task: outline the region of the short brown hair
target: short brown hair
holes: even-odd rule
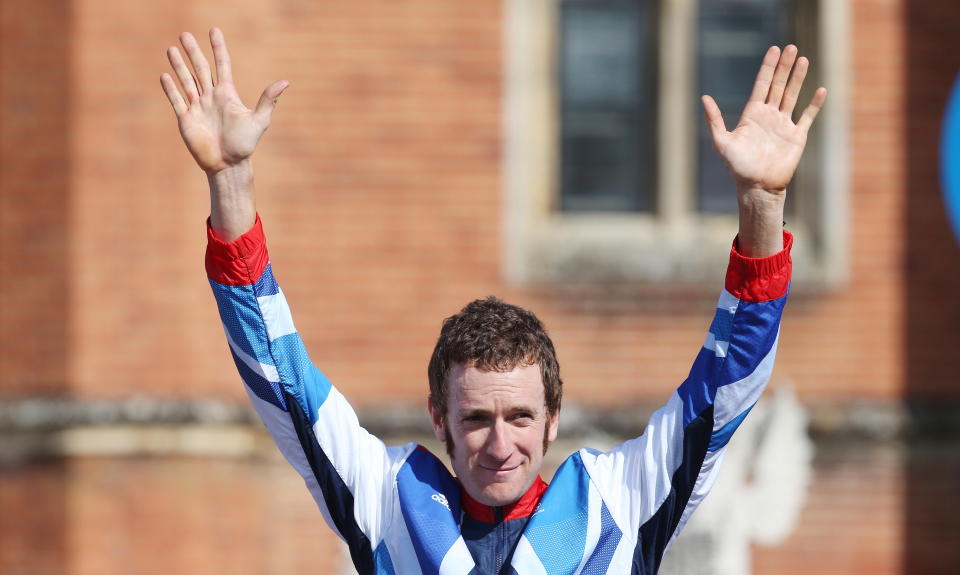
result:
[[[492,296],[470,302],[458,313],[445,319],[428,367],[431,405],[441,414],[447,414],[448,384],[447,380],[451,369],[456,365],[471,366],[484,370],[504,372],[522,366],[538,364],[543,382],[545,402],[548,414],[551,418],[559,411],[562,395],[562,383],[554,346],[541,321],[531,312]]]

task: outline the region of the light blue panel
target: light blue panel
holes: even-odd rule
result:
[[[581,571],[581,575],[607,575],[609,565],[612,559],[618,544],[622,536],[622,532],[614,521],[607,506],[603,502],[601,510],[601,533],[595,549]]]
[[[575,453],[568,458],[557,471],[524,533],[548,574],[556,575],[573,573],[582,560],[585,548],[588,517],[589,478],[579,454]]]
[[[708,451],[712,452],[720,449],[726,445],[734,433],[753,407],[751,406],[730,421],[720,429],[713,433],[708,447]]]
[[[374,551],[374,569],[375,575],[395,575],[395,572],[390,555],[385,542],[381,542]]]
[[[318,409],[326,400],[332,387],[330,381],[318,370],[311,363],[301,339],[297,333],[291,333],[278,338],[271,343],[271,351],[273,360],[277,367],[284,390],[296,398],[304,411],[310,419],[310,425],[315,424],[318,416]]]
[[[271,364],[268,342],[268,338],[256,297],[252,286],[228,286],[209,280],[216,300],[221,319],[231,337],[244,353],[255,358],[262,363]]]
[[[941,138],[940,160],[942,187],[947,215],[952,226],[956,238],[960,241],[960,74],[954,83],[944,116]]]

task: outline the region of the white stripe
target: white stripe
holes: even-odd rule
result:
[[[224,330],[228,343],[235,354],[253,371],[270,382],[279,382],[280,380],[277,368],[274,366],[261,363],[255,358],[243,351],[230,335],[229,331],[224,324]]]
[[[516,572],[525,575],[547,575],[546,570],[526,536],[522,535],[518,542],[511,564]]]
[[[267,330],[269,341],[273,341],[283,336],[296,332],[288,304],[282,292],[278,290],[278,293],[273,295],[257,297],[261,312]]]
[[[596,489],[592,481],[589,486],[588,495],[588,519],[585,540],[584,552],[579,565],[573,573],[580,573],[584,566],[595,550],[601,534],[601,516],[602,498]]]
[[[439,575],[467,575],[475,566],[474,560],[468,549],[462,536],[461,535],[454,543],[444,557],[439,568]]]
[[[413,542],[401,513],[393,513],[399,509],[399,499],[398,492],[394,490],[390,505],[391,515],[390,526],[386,528],[384,540],[387,546],[395,573],[417,575],[422,575],[422,571]]]
[[[303,478],[309,491],[313,497],[324,519],[337,536],[343,539],[336,527],[330,515],[320,488],[304,453],[298,437],[293,427],[289,414],[276,406],[257,397],[248,387],[247,393],[254,408],[267,428],[281,452],[289,463]]]
[[[727,341],[716,340],[715,336],[712,332],[708,332],[703,347],[709,351],[713,351],[717,357],[726,357],[727,351],[730,343]]]
[[[580,449],[581,459],[593,482],[608,505],[608,509],[621,531],[633,533],[656,512],[669,495],[672,485],[672,475],[682,462],[684,433],[683,422],[683,402],[675,391],[665,406],[655,412],[650,418],[644,434],[621,444],[605,453],[587,449]]]
[[[720,387],[716,394],[714,404],[714,422],[713,431],[717,431],[757,401],[764,391],[766,383],[771,375],[779,339],[779,332],[777,338],[767,354],[752,373],[739,381]]]
[[[740,300],[725,289],[724,289],[718,299],[717,308],[725,310],[732,314],[735,312],[739,304]]]

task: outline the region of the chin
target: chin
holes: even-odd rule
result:
[[[520,485],[512,483],[494,483],[485,485],[480,491],[480,498],[475,498],[480,502],[490,506],[502,506],[511,504],[522,498],[524,485]]]
[[[520,499],[520,494],[511,492],[509,493],[503,493],[501,489],[493,493],[489,493],[489,490],[485,490],[482,494],[483,498],[478,500],[479,502],[492,507],[496,507],[505,506],[513,503]]]

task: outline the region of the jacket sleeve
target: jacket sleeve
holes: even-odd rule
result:
[[[771,375],[778,341],[780,321],[790,282],[792,236],[784,231],[784,251],[766,258],[748,258],[738,253],[736,240],[731,251],[724,289],[719,298],[712,323],[688,377],[672,395],[666,405],[652,415],[643,434],[605,453],[588,450],[581,451],[584,465],[618,524],[637,539],[633,553],[636,572],[655,573],[664,552],[713,485],[728,440],[758,399]]]
[[[255,225],[244,235],[229,244],[217,238],[208,224],[207,271],[232,356],[253,405],[285,457],[303,478],[328,524],[348,543],[354,563],[361,572],[374,563],[382,529],[389,519],[392,484],[398,465],[413,448],[412,444],[404,447],[389,448],[361,427],[351,406],[311,362],[296,330],[286,301],[270,266],[262,225],[258,215]]]

